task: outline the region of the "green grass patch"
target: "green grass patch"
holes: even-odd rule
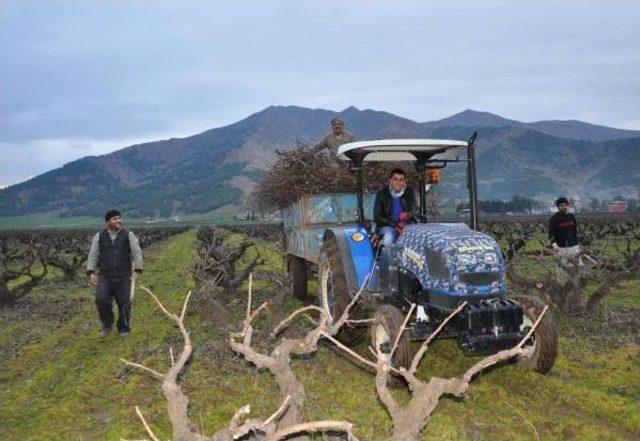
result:
[[[177,328],[152,304],[151,299],[138,288],[134,307],[131,336],[123,340],[112,334],[107,340],[98,338],[99,325],[90,287],[79,285],[57,285],[53,282],[34,290],[21,306],[0,312],[0,346],[0,440],[103,440],[140,439],[146,435],[132,408],[138,404],[161,440],[170,438],[170,426],[158,382],[141,373],[124,370],[119,358],[126,358],[163,371],[169,366],[169,345],[178,351],[182,342]],[[482,373],[470,386],[466,399],[443,397],[422,436],[426,440],[529,440],[539,439],[611,440],[640,438],[640,344],[623,311],[636,311],[640,302],[640,285],[634,280],[615,291],[606,301],[600,317],[567,317],[553,310],[560,332],[559,355],[554,369],[544,377],[507,363]],[[226,426],[235,409],[250,403],[253,417],[265,418],[281,403],[277,386],[270,373],[259,371],[227,348],[226,333],[194,299],[186,319],[195,347],[193,359],[184,374],[183,388],[190,398],[190,418],[209,435]],[[382,440],[391,434],[391,420],[376,396],[373,376],[323,345],[314,356],[293,361],[294,368],[306,387],[305,419],[344,419],[355,423],[355,434],[363,440]],[[188,290],[194,287],[190,272],[195,258],[196,234],[191,230],[151,248],[141,282],[155,291],[170,310],[178,311]],[[435,341],[417,371],[421,378],[458,376],[478,359],[464,356],[452,340]],[[262,270],[281,270],[285,267],[278,252],[261,243],[246,255],[245,263],[259,253],[265,260]],[[273,310],[256,322],[257,337],[271,331],[269,321]],[[276,295],[265,286],[257,286],[256,303]],[[283,308],[288,312],[301,305],[296,299],[288,299]],[[237,293],[238,308],[243,310],[245,291]],[[400,388],[394,392],[402,400],[408,399],[408,393]],[[367,357],[366,342],[355,348]],[[26,307],[33,308],[29,316],[20,315]],[[531,273],[539,270],[529,261]],[[229,241],[241,240],[235,234]]]
[[[0,230],[46,229],[61,229],[94,228],[99,229],[104,227],[104,219],[101,217],[66,217],[60,218],[34,215],[32,216],[6,216],[0,217]],[[155,219],[129,218],[123,212],[123,220],[126,228],[143,227],[186,226],[215,225],[236,225],[257,224],[264,223],[260,221],[248,221],[235,219],[229,209],[219,211],[216,210],[206,214],[188,216],[179,220],[167,219]]]
[[[39,216],[6,216],[0,217],[0,230],[21,229],[57,228],[83,228],[94,227],[99,228],[104,225],[104,219],[96,217],[73,217],[59,218]]]

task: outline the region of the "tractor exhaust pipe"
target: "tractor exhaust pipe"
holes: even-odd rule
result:
[[[475,151],[474,144],[477,137],[477,131],[468,139],[467,154],[467,184],[469,192],[470,206],[470,227],[474,230],[478,230],[478,207],[477,184],[476,172]]]

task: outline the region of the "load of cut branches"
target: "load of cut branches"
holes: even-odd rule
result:
[[[340,160],[335,157],[318,153],[306,145],[300,144],[293,150],[276,150],[277,159],[273,166],[265,175],[263,179],[256,187],[251,197],[252,204],[261,210],[281,209],[290,205],[302,196],[325,193],[338,193],[355,192],[357,187],[356,176],[349,168],[349,162]],[[386,185],[389,174],[394,168],[401,168],[406,172],[409,185],[418,188],[418,176],[412,164],[408,162],[380,163],[376,162],[365,165],[364,188],[370,191],[377,190]]]

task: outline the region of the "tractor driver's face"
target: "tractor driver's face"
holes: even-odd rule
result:
[[[339,136],[343,133],[343,129],[344,129],[343,123],[339,122],[337,122],[332,125],[333,134],[337,136]]]
[[[391,176],[390,180],[390,184],[393,188],[393,189],[397,191],[401,190],[405,187],[406,183],[406,178],[404,175],[395,173]]]
[[[116,231],[120,230],[122,222],[121,217],[119,216],[112,216],[107,222],[107,228],[112,231]]]
[[[560,203],[558,207],[559,211],[564,214],[566,214],[568,210],[569,206],[569,204],[567,203]]]

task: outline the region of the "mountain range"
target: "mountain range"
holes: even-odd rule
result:
[[[477,149],[479,193],[481,199],[508,198],[516,194],[548,201],[559,195],[584,198],[638,197],[640,185],[640,131],[611,128],[573,120],[566,121],[554,120],[525,123],[486,112],[468,110],[437,121],[417,122],[386,112],[350,107],[340,112],[291,106],[271,106],[231,125],[213,129],[185,138],[175,138],[130,146],[106,155],[85,157],[21,183],[0,190],[0,209],[3,216],[43,213],[54,216],[98,215],[111,207],[118,207],[130,217],[165,217],[182,214],[205,213],[230,204],[239,204],[273,161],[277,149],[293,148],[298,142],[312,143],[328,131],[330,120],[338,115],[344,120],[348,130],[361,139],[402,138],[432,138],[467,139],[474,131],[478,131]],[[463,168],[454,166],[443,170],[443,184],[438,188],[443,196],[460,197],[465,196]]]

